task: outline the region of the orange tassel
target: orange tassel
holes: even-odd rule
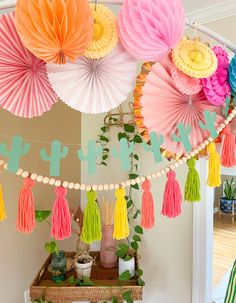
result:
[[[222,133],[224,136],[223,145],[222,143],[221,160],[221,164],[225,167],[233,167],[236,163],[235,144],[235,137],[233,133],[231,131],[230,125],[227,125],[223,131]]]

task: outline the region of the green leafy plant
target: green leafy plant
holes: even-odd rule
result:
[[[57,244],[57,242],[55,241],[50,241],[52,242],[47,242],[44,246],[45,250],[50,254],[54,253],[58,254],[59,250]]]
[[[52,303],[52,301],[47,301],[44,295],[43,294],[40,298],[33,300],[33,303]]]
[[[51,212],[50,210],[36,210],[35,213],[35,220],[40,223],[44,221],[50,216]]]
[[[94,284],[91,279],[87,278],[89,277],[84,276],[83,279],[76,279],[73,275],[71,276],[65,281],[60,281],[60,286],[93,286]]]
[[[230,200],[235,200],[236,198],[236,185],[234,181],[234,179],[232,176],[231,180],[228,180],[227,178],[224,189],[225,199]]]

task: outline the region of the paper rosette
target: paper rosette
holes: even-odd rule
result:
[[[171,70],[171,75],[178,90],[184,94],[189,95],[195,94],[199,92],[202,88],[202,86],[200,82],[200,79],[194,78],[187,75],[181,71],[173,64],[172,63]]]
[[[213,104],[218,105],[223,105],[227,96],[228,98],[231,94],[231,92],[230,87],[228,83],[228,71],[229,61],[227,52],[222,48],[220,46],[216,46],[212,49],[216,56],[218,61],[218,66],[216,72],[210,77],[203,79],[202,78],[202,82],[205,95],[209,101]]]
[[[10,13],[0,17],[0,106],[13,114],[21,117],[30,118],[37,116],[40,116],[45,112],[50,110],[52,106],[58,99],[51,86],[48,80],[45,62],[37,58],[24,47],[16,30],[15,26],[14,13]]]
[[[181,142],[178,143],[172,140],[172,134],[176,132],[177,124],[181,122],[185,124],[190,124],[192,130],[189,136],[190,142],[193,148],[195,148],[206,139],[209,137],[209,132],[200,128],[199,121],[205,122],[203,113],[206,110],[217,113],[217,118],[216,127],[225,119],[220,116],[221,108],[210,104],[206,99],[202,91],[198,94],[190,96],[184,95],[177,89],[171,76],[171,62],[168,56],[163,60],[153,65],[146,63],[143,66],[141,74],[137,78],[137,85],[134,94],[134,110],[135,120],[140,132],[146,141],[149,141],[149,132],[153,131],[160,135],[164,135],[164,143],[161,147],[165,150],[164,155],[168,157],[172,157],[177,158],[185,152],[184,148]]]
[[[118,21],[118,28],[120,40],[125,49],[138,59],[149,61],[158,61],[171,50],[170,49],[174,48],[181,38],[184,31],[184,8],[181,0],[124,0],[123,5],[120,11]]]
[[[84,54],[92,38],[93,30],[93,20],[91,10],[86,0],[69,0],[65,1],[51,0],[18,0],[16,7],[16,26],[19,34],[25,46],[36,56],[47,62],[53,62],[59,64],[64,64],[67,58],[72,61]]]
[[[118,42],[118,37],[116,20],[116,16],[112,11],[102,4],[90,4],[90,8],[91,8],[94,20],[93,38],[85,54],[85,56],[90,58],[97,59],[105,56],[111,52],[114,48]]]
[[[127,97],[133,86],[136,75],[136,60],[130,54],[126,52],[119,43],[114,50],[110,54],[103,58],[97,59],[91,59],[86,57],[82,57],[73,64],[69,63],[63,66],[57,66],[52,64],[48,64],[47,67],[50,81],[54,89],[63,102],[64,102],[71,107],[82,112],[94,114],[106,112],[120,105]]]
[[[201,42],[197,38],[193,40],[187,39],[188,38],[183,38],[172,52],[172,57],[173,61],[177,68],[183,72],[191,77],[198,78],[206,78],[212,75],[216,71],[217,67],[217,60],[216,56],[212,50],[207,46]]]
[[[228,75],[229,83],[231,87],[233,95],[235,95],[236,97],[236,56],[235,54],[230,63],[230,64],[228,72],[229,73]]]

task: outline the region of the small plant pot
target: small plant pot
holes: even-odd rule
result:
[[[92,257],[88,255],[81,255],[77,257],[76,256],[75,262],[75,266],[78,278],[78,279],[82,280],[84,276],[85,277],[90,278],[91,274],[91,271],[94,260],[93,257]]]
[[[57,253],[53,253],[52,256],[51,266],[53,273],[52,279],[53,281],[57,281],[64,280],[65,276],[65,274],[67,267],[67,260],[64,251],[60,251]]]
[[[120,275],[124,272],[128,270],[130,273],[130,274],[132,278],[135,274],[135,259],[133,256],[133,258],[127,261],[123,260],[124,259],[119,258],[119,275]]]
[[[232,213],[233,207],[234,205],[234,209],[236,212],[236,200],[228,200],[225,198],[221,198],[220,201],[220,210],[225,213]]]

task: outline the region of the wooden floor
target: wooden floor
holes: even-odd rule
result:
[[[236,224],[232,225],[231,221],[226,219],[220,220],[215,216],[214,223],[214,233],[213,256],[213,288],[218,284],[229,269],[232,265],[236,258]]]

